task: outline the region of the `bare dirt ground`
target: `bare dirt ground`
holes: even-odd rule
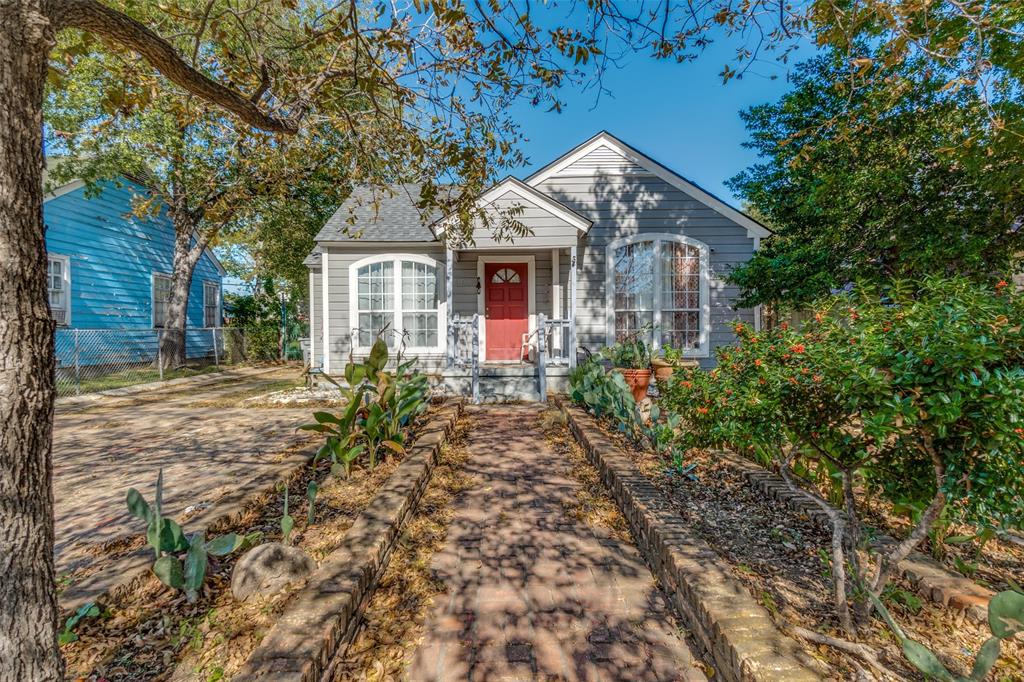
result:
[[[208,386],[180,386],[130,397],[106,398],[84,408],[61,410],[55,416],[53,453],[58,577],[85,568],[107,549],[132,541],[143,534],[139,521],[128,516],[124,500],[128,488],[136,487],[152,502],[158,470],[164,470],[164,513],[175,518],[189,507],[205,506],[259,474],[280,465],[286,452],[307,443],[309,437],[295,428],[309,419],[309,406],[264,408],[241,404],[247,398],[300,384],[300,368],[285,365],[268,373],[232,378]]]

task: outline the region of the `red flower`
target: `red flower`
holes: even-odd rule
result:
[[[790,349],[793,353],[798,354],[804,353],[806,349],[805,345],[801,343],[792,346]]]
[[[1019,436],[1024,437],[1024,428],[1019,427],[1014,429],[1014,432],[1018,434]]]
[[[757,365],[759,368],[762,364],[762,362],[760,359],[756,359],[754,363],[756,367]]]
[[[798,383],[796,377],[790,376],[788,379],[788,381],[792,384],[796,385]]]
[[[782,330],[788,330],[789,328],[789,323],[784,321],[785,322],[782,322],[780,326]]]
[[[822,376],[817,374],[812,377],[812,380],[816,383],[820,383],[822,380]]]
[[[692,382],[687,380],[688,381],[683,381],[682,384],[686,389],[692,388],[693,385]]]
[[[931,358],[927,358],[923,361],[926,366],[930,366],[934,365],[934,360]]]
[[[708,408],[704,407],[698,407],[697,410],[698,413],[704,415],[708,414]]]
[[[1001,280],[995,285],[996,291],[1000,291],[1008,286],[1008,284],[1005,280]]]

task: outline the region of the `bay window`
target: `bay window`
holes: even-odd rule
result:
[[[690,356],[704,356],[708,354],[709,325],[709,266],[707,245],[681,235],[659,234],[642,234],[614,241],[607,248],[608,344],[639,335],[655,348],[673,347]]]
[[[356,295],[351,296],[350,313],[353,345],[358,349],[368,349],[383,330],[383,339],[394,349],[403,339],[408,350],[442,351],[445,334],[440,330],[445,320],[444,307],[441,302],[439,281],[443,273],[443,265],[429,257],[407,254],[369,257],[350,266],[350,288]]]

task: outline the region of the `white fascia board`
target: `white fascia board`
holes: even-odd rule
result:
[[[715,197],[683,177],[634,149],[605,131],[598,134],[527,178],[526,183],[531,186],[536,186],[554,176],[588,154],[601,147],[607,147],[636,164],[645,168],[662,180],[691,196],[747,230],[748,236],[752,238],[765,238],[772,234],[769,230],[741,212]]]

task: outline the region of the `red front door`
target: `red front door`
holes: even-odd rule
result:
[[[485,282],[484,286],[486,331],[486,360],[521,360],[522,335],[529,331],[528,302],[527,263],[485,263]]]

